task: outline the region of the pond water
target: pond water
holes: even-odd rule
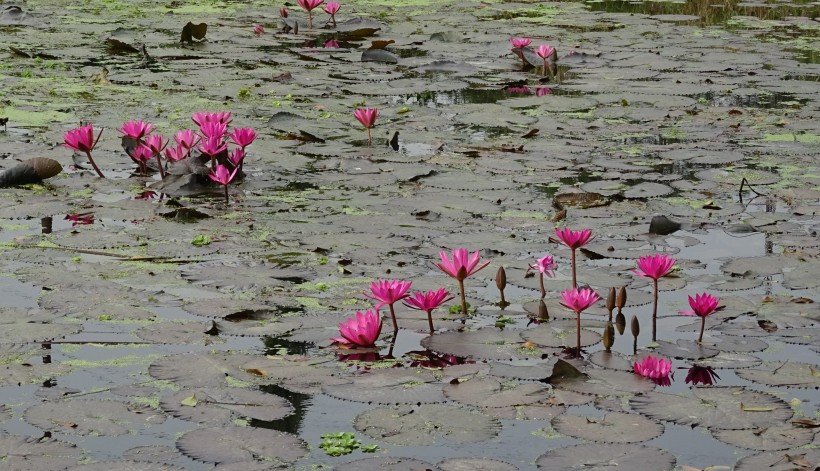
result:
[[[343,3],[334,29],[319,6],[308,29],[306,12],[292,4],[286,22],[270,2],[199,0],[184,2],[93,0],[78,3],[31,0],[3,6],[0,29],[7,47],[0,51],[0,165],[6,170],[31,157],[56,159],[64,171],[42,182],[0,188],[0,291],[0,468],[18,470],[517,470],[793,470],[820,467],[820,373],[820,216],[820,145],[816,2],[456,2],[353,0]],[[227,194],[181,165],[167,178],[136,171],[116,131],[126,120],[149,120],[165,137],[192,126],[191,114],[230,110],[235,128],[253,127],[260,136],[247,148],[243,179],[232,182]],[[436,268],[440,253],[463,247],[491,264],[464,281],[472,315],[460,317],[458,297],[434,312],[436,333],[430,336],[427,317],[396,303],[399,331],[394,333],[387,307],[375,348],[350,348],[333,343],[340,322],[373,306],[365,294],[376,279],[411,279],[413,292],[444,288],[457,295],[459,284]],[[590,229],[595,237],[577,252],[577,281],[605,298],[582,313],[582,356],[575,359],[575,315],[560,305],[559,293],[572,286],[570,250],[556,242],[555,228]],[[657,253],[674,256],[677,269],[659,281],[657,343],[652,340],[653,283],[633,274],[637,258]],[[97,178],[83,158],[62,146],[64,133],[83,123],[103,130],[93,156],[108,178]],[[690,297],[703,292],[720,298],[721,309],[707,317],[702,344],[699,318],[681,315]],[[651,354],[673,362],[668,384],[634,375],[632,363]],[[511,36],[554,45],[558,58],[547,71],[533,51],[511,52]],[[558,264],[541,308],[538,276],[527,267],[548,252]],[[609,288],[625,287],[624,324],[604,306]],[[365,106],[380,109],[371,142],[352,112]],[[187,22],[208,24],[204,39],[179,42]],[[677,230],[649,232],[653,216],[667,216]],[[503,306],[496,280],[502,266],[506,277]],[[601,339],[609,327],[615,332],[610,353]],[[340,47],[321,47],[334,38]]]

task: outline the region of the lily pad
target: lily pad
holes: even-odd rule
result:
[[[546,400],[550,395],[550,390],[541,383],[526,383],[510,382],[502,383],[495,379],[487,377],[474,377],[467,380],[448,384],[443,391],[445,396],[449,399],[470,405],[489,408],[514,406],[532,404]]]
[[[737,372],[737,375],[744,379],[757,383],[772,386],[791,388],[820,388],[820,366],[786,360],[784,361],[768,361],[763,363],[763,369],[748,369]]]
[[[234,388],[200,388],[198,389],[184,389],[172,395],[162,398],[160,405],[162,409],[175,417],[210,425],[230,425],[233,419],[242,417],[267,421],[278,420],[293,413],[293,408],[287,400],[278,396],[260,391]]]
[[[631,399],[630,404],[634,410],[658,420],[670,421],[680,425],[702,426],[708,428],[734,430],[773,426],[785,423],[794,414],[788,404],[772,395],[747,390],[740,387],[709,387],[707,388],[694,388],[686,395],[680,395],[652,392]]]
[[[484,360],[508,360],[536,356],[540,357],[540,353],[529,352],[522,349],[524,343],[519,331],[506,329],[488,328],[483,328],[473,332],[448,332],[427,337],[421,341],[421,346],[437,352],[449,354],[461,357],[467,357]]]
[[[277,463],[291,463],[308,454],[306,443],[295,436],[286,433],[268,429],[252,427],[214,427],[203,429],[196,429],[186,433],[177,440],[177,448],[184,454],[195,460],[212,463],[229,463],[255,460],[260,459]]]
[[[598,442],[611,443],[633,443],[646,441],[660,436],[664,431],[663,425],[639,415],[620,412],[609,412],[601,418],[564,414],[552,419],[552,425],[559,433],[577,438]]]
[[[535,328],[522,332],[521,337],[536,344],[554,348],[563,347],[576,346],[576,332],[574,326],[571,330],[565,329],[552,323],[542,324]],[[601,341],[602,336],[596,332],[581,328],[581,347],[587,347],[596,344]]]
[[[9,469],[22,470],[35,470],[58,469],[72,465],[84,459],[83,451],[72,444],[50,439],[39,439],[12,435],[5,433],[0,433],[0,454],[3,458],[3,465]]]
[[[212,286],[222,291],[240,293],[254,289],[291,286],[295,283],[301,283],[313,276],[312,271],[306,268],[288,267],[273,263],[247,260],[248,261],[222,261],[210,262],[189,266],[181,274],[183,278],[200,285]]]
[[[717,439],[728,444],[743,448],[765,451],[785,450],[791,448],[806,445],[812,442],[815,434],[813,430],[794,426],[790,424],[782,424],[777,426],[738,430],[713,430],[712,435]]]
[[[539,469],[552,470],[611,471],[613,466],[634,471],[671,471],[675,468],[676,460],[674,455],[665,450],[640,445],[618,444],[595,444],[583,444],[553,449],[542,455],[536,460],[536,464]]]
[[[506,462],[491,459],[475,458],[449,458],[437,464],[441,471],[517,471],[518,468]]]
[[[761,470],[772,471],[793,471],[812,470],[820,466],[820,449],[814,448],[790,448],[792,449],[781,451],[768,451],[754,455],[748,456],[741,459],[735,465],[734,471],[757,471]]]
[[[447,400],[442,391],[444,384],[440,383],[431,372],[419,370],[391,369],[387,370],[373,370],[369,373],[354,377],[351,382],[344,384],[324,384],[321,391],[333,397],[359,402],[383,404],[424,404],[445,402]]]
[[[168,464],[137,461],[105,461],[101,462],[91,463],[69,467],[64,471],[108,471],[112,470],[123,471],[185,471],[185,468],[180,467]]]
[[[659,346],[655,351],[667,357],[679,359],[694,360],[698,360],[717,355],[720,351],[715,348],[711,348],[694,341],[679,339],[675,343],[664,341],[658,341]]]
[[[398,408],[377,408],[366,411],[356,417],[353,427],[369,436],[395,445],[410,446],[455,445],[485,441],[494,437],[501,431],[501,424],[495,419],[461,408],[444,405],[423,405],[416,408],[407,406]]]
[[[397,457],[380,457],[378,458],[369,458],[357,460],[336,466],[334,471],[416,471],[420,470],[431,471],[441,471],[431,463],[411,458]]]
[[[655,388],[655,383],[634,373],[610,370],[594,370],[588,372],[588,377],[575,378],[564,380],[553,381],[552,383],[555,388],[596,396],[601,395],[621,394],[628,393],[647,393]]]
[[[166,420],[164,414],[148,407],[131,405],[115,401],[104,401],[83,399],[70,400],[38,404],[31,407],[25,411],[24,418],[28,423],[47,431],[75,434],[86,436],[93,435],[114,437],[149,428],[153,425],[162,423]]]

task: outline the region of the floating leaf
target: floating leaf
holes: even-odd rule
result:
[[[804,428],[797,428],[790,424],[784,424],[770,427],[763,427],[756,429],[730,430],[713,430],[712,433],[715,438],[725,443],[744,448],[765,451],[782,450],[810,444],[814,437],[814,431]]]
[[[154,463],[139,461],[102,461],[104,462],[89,463],[70,467],[65,469],[65,471],[109,471],[113,470],[122,471],[185,471],[186,468],[176,466],[162,463]]]
[[[738,371],[737,375],[744,379],[758,383],[774,386],[800,388],[820,388],[820,375],[817,374],[816,366],[787,360],[788,361],[771,361],[762,363],[763,369],[750,369]]]
[[[448,384],[443,391],[445,396],[449,399],[470,405],[493,408],[532,404],[546,400],[550,395],[550,390],[541,383],[526,383],[508,382],[503,384],[495,379],[487,377],[475,377],[455,384]]]
[[[804,470],[808,471],[816,469],[820,464],[820,449],[816,448],[793,448],[783,451],[768,451],[755,455],[748,456],[740,459],[735,466],[734,471],[758,471],[762,470],[771,471],[800,471]]]
[[[193,24],[192,22],[188,22],[182,29],[181,37],[180,41],[183,42],[192,43],[194,39],[199,40],[204,39],[207,32],[207,24],[205,23]]]
[[[445,402],[446,398],[442,392],[444,384],[440,383],[431,372],[418,370],[390,369],[388,370],[374,370],[365,375],[354,377],[351,382],[344,384],[326,384],[321,388],[324,393],[334,397],[360,402],[372,402],[380,404],[421,404]]]
[[[599,442],[614,443],[626,443],[641,442],[653,439],[663,434],[664,428],[661,424],[636,414],[631,414],[619,412],[609,412],[601,418],[580,416],[568,414],[560,415],[552,420],[552,425],[559,433],[577,438]]]
[[[242,417],[267,421],[277,420],[290,415],[293,411],[291,404],[284,398],[258,390],[253,390],[233,388],[203,388],[195,390],[193,395],[190,390],[184,390],[161,399],[160,404],[163,410],[176,417],[195,422],[204,423],[211,425],[229,425],[233,419]]]
[[[465,409],[444,405],[423,405],[416,408],[406,406],[398,408],[377,408],[366,411],[356,417],[353,427],[369,436],[392,444],[406,446],[453,445],[485,441],[494,437],[501,431],[501,424],[496,420]]]
[[[508,463],[501,461],[489,459],[475,458],[450,458],[440,462],[437,466],[442,471],[517,471],[518,468]]]
[[[275,462],[291,463],[304,456],[308,453],[306,444],[297,437],[286,433],[268,429],[252,427],[214,427],[203,429],[196,429],[186,433],[177,440],[177,447],[183,454],[199,461],[214,463],[229,463],[256,460],[265,460]]]
[[[180,405],[181,404],[185,406],[194,407],[198,404],[198,401],[195,394],[190,396],[189,396],[180,401]]]
[[[383,457],[378,458],[366,458],[335,466],[334,471],[406,471],[435,470],[433,464],[423,461],[411,458],[393,457]]]
[[[94,435],[114,437],[149,428],[153,425],[164,422],[165,416],[160,412],[152,409],[139,406],[133,406],[120,402],[83,399],[68,400],[34,405],[25,411],[24,418],[27,422],[44,430],[56,432],[83,435]]]
[[[0,454],[3,458],[3,466],[10,470],[41,470],[62,469],[67,466],[71,466],[84,458],[83,451],[72,444],[50,439],[41,439],[29,437],[22,437],[0,432]]]
[[[676,458],[666,450],[638,445],[614,444],[601,444],[596,443],[577,445],[553,449],[542,455],[535,461],[538,469],[551,470],[607,471],[612,471],[614,462],[618,468],[633,471],[671,471],[675,468]]]

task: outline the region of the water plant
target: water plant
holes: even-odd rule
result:
[[[555,233],[559,240],[559,242],[568,247],[571,251],[571,259],[572,285],[573,289],[577,288],[576,250],[589,242],[592,236],[592,231],[589,229],[584,229],[579,231],[575,231],[567,228],[562,229],[555,229]]]
[[[330,21],[332,21],[334,29],[336,27],[336,23],[335,14],[340,10],[341,6],[338,2],[329,2],[322,7],[324,11],[330,15]]]
[[[688,296],[688,301],[692,311],[679,311],[680,314],[689,315],[698,315],[701,319],[701,327],[698,342],[702,344],[703,333],[704,335],[706,317],[716,311],[719,303],[719,299],[707,293],[700,294],[696,294],[694,298],[692,296]]]
[[[420,310],[427,312],[429,327],[431,335],[435,332],[432,317],[432,311],[438,308],[444,303],[454,298],[446,289],[442,288],[436,291],[417,292],[403,301],[406,306],[412,309]]]
[[[369,445],[364,445],[357,439],[353,433],[349,432],[333,432],[321,435],[322,441],[319,446],[328,456],[339,456],[349,454],[358,449],[366,453],[373,453],[379,449],[378,445],[373,444]]]
[[[228,185],[234,178],[238,170],[238,167],[231,172],[223,165],[219,164],[209,173],[208,177],[215,182],[223,186],[225,195],[226,205],[230,204],[228,189]]]
[[[85,153],[94,170],[101,179],[105,177],[93,159],[91,153],[96,146],[104,129],[102,129],[95,137],[92,123],[69,131],[64,134],[64,146],[73,150]]]
[[[375,282],[371,283],[371,293],[362,293],[367,297],[379,302],[375,307],[377,309],[383,305],[388,305],[389,307],[394,330],[394,334],[398,332],[398,327],[394,308],[394,304],[398,301],[408,297],[407,293],[413,282],[402,280],[380,280]]]
[[[560,294],[561,300],[560,304],[568,309],[572,310],[576,315],[576,356],[581,357],[581,336],[580,317],[582,312],[590,307],[602,298],[595,292],[587,287],[580,290],[574,288],[566,290]]]
[[[662,358],[649,355],[642,360],[634,362],[633,367],[635,373],[650,379],[657,380],[661,380],[668,377],[671,371],[672,365],[671,360],[667,360]]]
[[[695,385],[701,384],[708,385],[713,385],[716,379],[720,379],[719,375],[709,366],[705,366],[693,365],[688,371],[685,379],[685,383]]]
[[[548,69],[547,60],[552,57],[555,53],[555,49],[551,46],[546,44],[542,44],[535,50],[535,54],[542,58],[543,62],[543,67],[542,76],[546,76]]]
[[[354,111],[354,117],[367,129],[368,135],[368,145],[372,145],[372,139],[371,128],[374,127],[379,114],[378,108],[359,108]]]
[[[527,46],[531,43],[531,38],[520,38],[516,37],[508,39],[512,45],[512,50],[518,54],[522,60],[523,66],[526,68],[528,64],[523,54],[522,49]]]
[[[312,29],[312,10],[322,4],[325,0],[298,0],[298,4],[309,13],[309,29]]]
[[[552,255],[547,254],[537,260],[534,264],[529,265],[528,271],[531,269],[538,271],[539,275],[539,285],[542,299],[546,296],[546,292],[544,282],[544,276],[550,277],[554,277],[554,271],[557,266]]]
[[[261,25],[255,25],[253,31],[255,36],[261,36],[265,31],[264,27]]]
[[[653,279],[653,302],[652,325],[652,342],[656,342],[656,325],[658,301],[658,279],[669,274],[676,261],[667,254],[657,254],[638,258],[637,263],[638,270],[632,270],[632,272],[639,276]]]
[[[441,261],[435,265],[445,273],[458,281],[459,285],[461,301],[461,309],[464,316],[468,315],[468,307],[464,285],[465,279],[489,265],[488,261],[479,266],[480,258],[478,250],[471,257],[465,248],[458,248],[453,251],[451,259],[446,252],[442,251],[439,254]]]
[[[333,341],[345,344],[364,347],[372,347],[380,335],[382,327],[382,321],[377,309],[364,311],[364,313],[357,311],[355,317],[349,318],[344,322],[339,323],[339,330],[341,337],[331,338]]]

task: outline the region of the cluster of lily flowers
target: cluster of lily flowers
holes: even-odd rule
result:
[[[534,53],[543,60],[543,68],[542,75],[546,76],[549,69],[547,64],[548,60],[555,60],[556,51],[553,46],[546,44],[542,44],[533,50]],[[527,62],[523,54],[523,50],[529,46],[532,42],[531,38],[509,38],[512,45],[512,51],[521,57],[524,67],[527,67]]]
[[[406,307],[428,312],[430,335],[434,334],[432,312],[454,297],[444,288],[426,293],[418,292],[411,296],[407,294],[413,282],[404,280],[381,280],[371,283],[371,293],[362,293],[367,297],[379,302],[374,309],[361,312],[339,324],[341,336],[330,340],[352,346],[373,347],[381,332],[383,322],[377,310],[384,305],[389,306],[394,332],[399,332],[393,304],[403,299]],[[602,299],[595,291],[587,287],[578,288],[576,276],[576,251],[592,240],[592,231],[588,229],[577,231],[566,228],[555,230],[556,241],[571,250],[572,287],[560,293],[561,305],[576,314],[577,345],[576,356],[581,356],[580,329],[581,314]],[[435,264],[440,270],[457,281],[459,285],[462,315],[468,315],[464,284],[466,279],[489,265],[489,261],[481,263],[479,252],[469,253],[467,249],[459,248],[454,250],[451,258],[446,252],[440,252],[440,262]],[[658,280],[672,273],[676,260],[665,253],[639,257],[636,263],[637,269],[632,272],[638,276],[653,279],[654,299],[652,321],[654,343],[658,300]],[[673,362],[665,359],[649,356],[633,365],[635,373],[661,383],[668,382]],[[702,343],[706,317],[719,310],[719,299],[707,293],[687,297],[691,310],[679,311],[684,315],[693,315],[701,318],[701,328],[698,342]],[[545,254],[528,267],[538,272],[542,299],[547,294],[544,285],[544,277],[553,277],[557,265],[551,255]],[[712,384],[712,379],[718,376],[710,368],[695,366],[689,372],[686,381],[696,384]],[[637,318],[633,316],[632,325],[637,326]],[[637,327],[633,327],[633,335],[638,336]]]
[[[301,8],[308,12],[309,18],[309,28],[312,28],[312,11],[316,8],[324,3],[324,0],[297,0],[297,2]],[[337,2],[328,2],[321,7],[330,17],[327,22],[332,22],[333,26],[336,27],[336,21],[335,16],[341,8],[341,4]],[[263,25],[254,25],[254,35],[261,36],[265,31]],[[280,16],[286,19],[289,15],[289,10],[285,7],[280,7]]]
[[[228,199],[228,185],[241,171],[246,154],[246,148],[253,143],[257,136],[254,128],[235,128],[229,132],[228,127],[232,120],[230,112],[197,112],[191,116],[199,131],[188,129],[177,132],[173,138],[175,145],[169,145],[170,141],[160,134],[155,133],[153,124],[139,120],[125,122],[118,130],[122,135],[123,145],[128,156],[138,165],[139,173],[148,174],[148,162],[154,159],[161,178],[166,177],[166,165],[175,163],[190,158],[194,149],[199,151],[198,157],[210,162],[209,178],[225,188],[226,203]],[[99,177],[105,178],[91,155],[103,131],[95,135],[92,123],[66,132],[64,136],[65,146],[75,151],[85,153]],[[228,146],[231,141],[236,147],[228,153]]]

